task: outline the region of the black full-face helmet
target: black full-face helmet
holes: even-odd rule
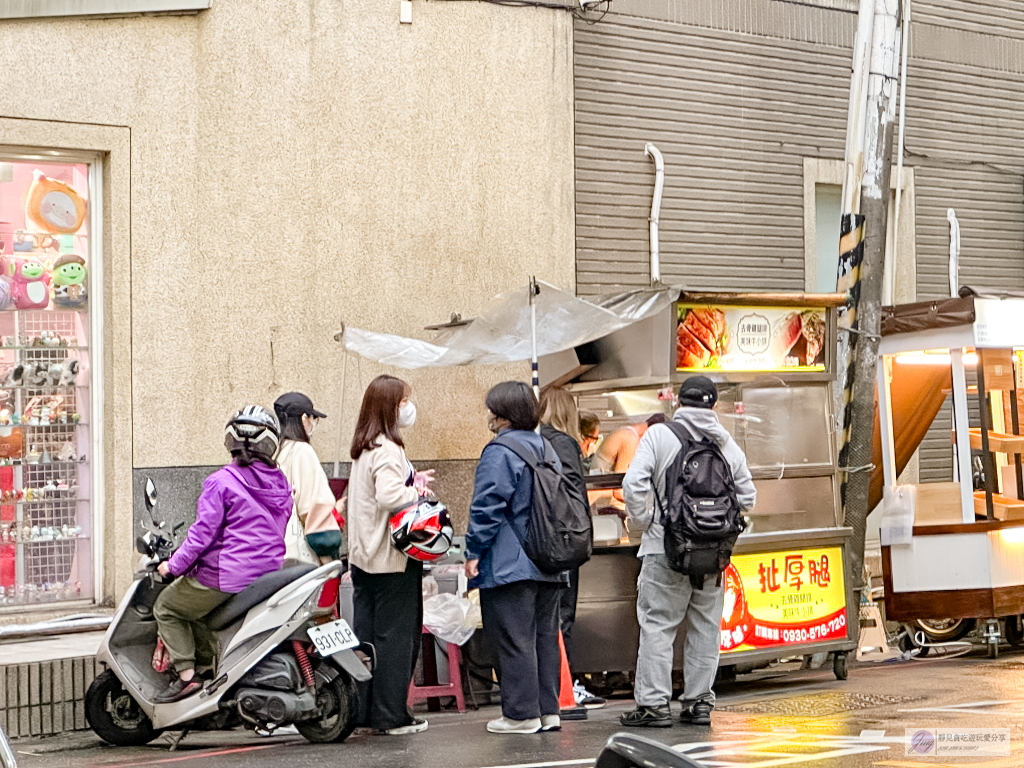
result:
[[[261,456],[272,461],[280,446],[281,430],[279,422],[274,413],[259,405],[249,405],[236,412],[225,426],[225,446],[229,452],[243,450],[254,456]]]

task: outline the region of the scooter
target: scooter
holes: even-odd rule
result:
[[[179,732],[172,747],[190,730],[225,730],[243,726],[265,734],[291,724],[311,743],[341,742],[353,732],[359,713],[357,683],[371,679],[373,647],[360,643],[347,623],[336,614],[342,564],[336,561],[322,566],[298,565],[264,575],[207,616],[205,621],[216,641],[218,664],[213,676],[200,691],[177,702],[154,704],[153,697],[170,683],[167,673],[156,672],[152,663],[158,635],[152,606],[167,583],[156,568],[173,553],[178,526],[169,534],[155,516],[156,486],[148,479],[145,498],[153,525],[135,541],[141,556],[135,581],[123,598],[95,657],[106,668],[92,683],[85,696],[86,718],[91,728],[104,740],[116,746],[138,746],[148,743],[165,731]],[[367,664],[355,653],[357,648],[370,660]]]

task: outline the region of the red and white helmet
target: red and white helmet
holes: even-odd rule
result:
[[[454,532],[447,508],[439,501],[430,497],[424,497],[401,508],[394,513],[390,522],[391,539],[395,547],[413,559],[426,562],[437,560],[444,556],[450,548]]]

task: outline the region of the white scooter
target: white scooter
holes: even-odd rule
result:
[[[361,645],[345,620],[337,620],[336,605],[342,566],[339,561],[318,567],[303,564],[266,574],[205,618],[218,646],[218,665],[214,676],[199,692],[174,703],[153,704],[153,697],[167,686],[171,678],[152,667],[158,633],[152,607],[167,582],[156,573],[157,565],[173,553],[176,528],[169,537],[155,518],[156,489],[150,479],[146,488],[146,504],[155,525],[135,542],[142,556],[136,579],[121,602],[95,658],[107,668],[91,683],[85,698],[88,725],[105,741],[122,747],[146,744],[165,731],[179,731],[174,747],[189,730],[223,730],[243,726],[266,733],[291,724],[308,740],[316,743],[344,741],[354,729],[359,712],[357,682],[370,680],[371,672],[355,652],[357,647],[372,660],[372,646]]]

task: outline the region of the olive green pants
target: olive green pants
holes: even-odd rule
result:
[[[161,592],[155,603],[153,612],[158,626],[158,631],[178,673],[199,666],[213,668],[216,654],[215,641],[203,618],[234,595],[204,586],[193,577],[179,577]]]

